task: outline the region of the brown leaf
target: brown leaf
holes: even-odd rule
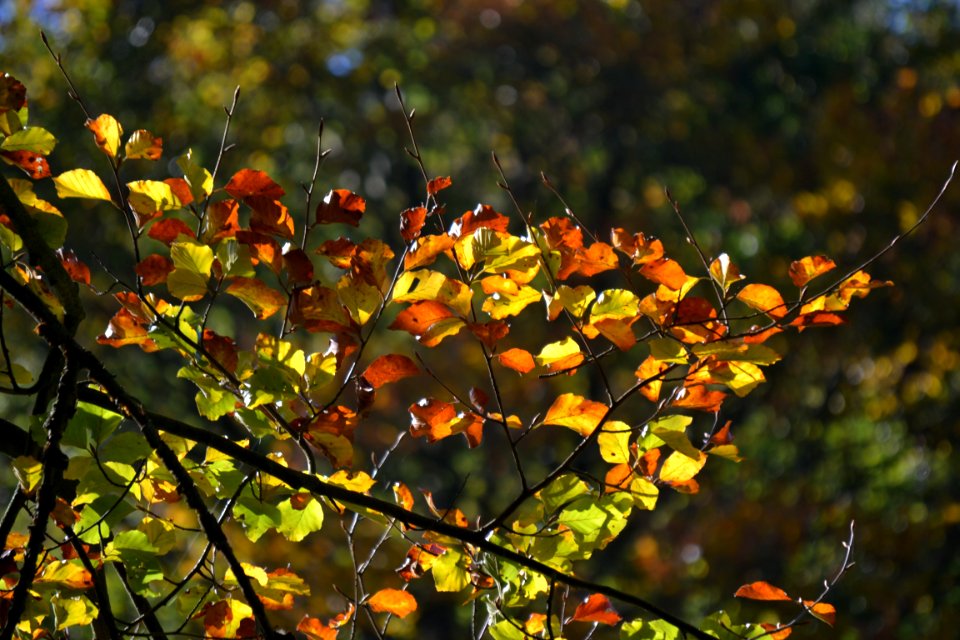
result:
[[[379,613],[389,613],[402,618],[417,610],[417,603],[414,597],[406,591],[394,589],[382,589],[373,595],[366,603],[372,611]]]
[[[294,237],[294,221],[287,208],[279,200],[264,196],[251,196],[243,199],[245,203],[253,210],[250,220],[250,230],[270,235],[274,235],[289,239]]]
[[[396,354],[387,354],[379,357],[370,364],[362,375],[375,390],[382,386],[408,377],[419,375],[420,371],[416,364],[407,356]]]
[[[791,601],[790,596],[783,590],[764,581],[758,581],[741,586],[734,595],[738,597],[766,601]]]
[[[571,620],[575,621],[584,622],[599,623],[612,626],[617,624],[623,619],[615,610],[607,597],[601,594],[592,594],[585,601],[578,605]]]
[[[284,266],[290,277],[290,281],[294,284],[308,284],[312,282],[314,278],[314,266],[309,256],[302,249],[294,248],[285,253],[282,258]]]
[[[253,195],[272,199],[277,199],[285,195],[285,191],[264,172],[245,168],[234,174],[224,189],[234,198],[243,199]]]
[[[232,338],[219,335],[210,329],[204,329],[202,342],[205,350],[225,369],[231,373],[235,372],[239,361],[238,351],[237,346]]]
[[[26,105],[26,87],[18,80],[13,76],[7,73],[3,73],[0,77],[0,114],[10,111],[18,111]]]
[[[366,207],[366,202],[361,196],[347,189],[336,189],[327,193],[322,202],[318,204],[316,211],[316,224],[344,223],[357,227]]]
[[[506,337],[509,333],[509,325],[504,321],[498,321],[500,320],[483,323],[467,323],[467,328],[489,349],[494,349],[499,341]]]

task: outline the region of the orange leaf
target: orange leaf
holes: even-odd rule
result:
[[[661,284],[673,290],[680,290],[687,283],[687,276],[681,266],[674,260],[667,258],[661,258],[656,260],[645,263],[640,269],[640,274],[651,281]]]
[[[279,273],[282,267],[282,257],[281,248],[278,242],[271,237],[257,232],[245,230],[238,230],[235,235],[238,242],[245,245],[249,248],[253,264],[262,263],[266,265],[275,273]]]
[[[709,442],[713,445],[717,446],[726,445],[732,443],[734,439],[730,431],[730,429],[732,422],[728,420],[719,430],[710,437]]]
[[[135,271],[141,277],[143,285],[149,286],[165,282],[169,273],[173,271],[174,265],[172,261],[167,257],[156,254],[148,256],[135,266]]]
[[[444,177],[436,177],[427,183],[427,193],[432,196],[444,189],[448,188],[452,183],[452,179],[448,176]]]
[[[775,319],[783,318],[787,312],[787,308],[781,295],[775,288],[762,284],[748,284],[737,294],[737,298],[753,309],[760,311]]]
[[[767,601],[791,601],[790,596],[783,590],[764,581],[759,581],[741,586],[734,595],[737,597]]]
[[[116,157],[122,133],[122,128],[117,120],[112,116],[108,114],[102,114],[94,120],[88,119],[85,125],[94,135],[96,145],[108,155],[111,159]]]
[[[428,442],[433,442],[460,433],[464,433],[471,449],[480,443],[482,436],[483,419],[471,411],[459,414],[452,404],[431,398],[425,399],[411,405],[408,410],[411,415],[410,433],[415,437],[426,437]]]
[[[314,269],[312,261],[303,249],[295,248],[290,250],[282,256],[284,267],[289,275],[292,282],[296,284],[308,284],[312,282],[314,278]]]
[[[420,206],[404,210],[401,214],[401,222],[400,227],[401,235],[405,242],[409,243],[420,236],[421,230],[425,223],[427,212],[425,207]]]
[[[706,389],[703,385],[694,385],[683,389],[677,394],[676,398],[670,405],[674,407],[693,409],[708,412],[717,412],[726,396],[724,392]]]
[[[231,372],[235,371],[239,361],[237,346],[231,338],[219,335],[210,329],[204,329],[203,334],[203,344],[204,348],[222,367]]]
[[[405,591],[394,589],[382,589],[373,595],[366,603],[372,611],[380,613],[385,612],[404,618],[412,612],[417,610],[417,603],[414,597],[409,593]]]
[[[125,153],[126,159],[146,159],[154,161],[159,160],[162,154],[162,138],[154,136],[148,131],[144,129],[140,129],[131,133],[125,146]],[[181,198],[181,202],[186,205],[192,196],[186,201]]]
[[[193,202],[193,195],[187,182],[182,178],[168,178],[162,181],[169,186],[183,207],[185,207]]]
[[[98,344],[108,345],[117,348],[131,344],[139,344],[144,351],[151,352],[156,350],[157,346],[149,336],[144,324],[126,308],[121,308],[111,319],[104,334],[100,335],[97,339]]]
[[[73,251],[60,248],[56,252],[64,268],[72,280],[79,283],[89,285],[91,276],[89,267],[79,260]]]
[[[318,204],[316,211],[316,224],[344,223],[357,227],[366,207],[366,202],[361,196],[347,189],[336,189],[327,193],[322,202]]]
[[[506,233],[509,225],[509,218],[498,212],[488,205],[478,204],[474,210],[465,213],[451,224],[449,231],[449,235],[456,238],[472,235],[476,229],[487,228],[502,233]]]
[[[821,275],[828,272],[836,267],[835,262],[826,256],[808,256],[791,263],[788,273],[794,284],[798,287],[804,287],[808,282]]]
[[[494,349],[497,343],[509,334],[509,325],[503,321],[492,321],[484,323],[468,323],[467,326],[470,331],[478,339],[489,349]]]
[[[209,205],[203,227],[203,240],[209,244],[227,237],[234,237],[240,229],[238,219],[239,203],[232,199],[227,199]]]
[[[834,606],[830,604],[822,602],[816,602],[804,599],[803,604],[813,616],[824,622],[830,626],[834,626],[836,619],[836,610]]]
[[[304,634],[310,640],[335,640],[338,634],[337,630],[321,623],[319,619],[306,616],[297,624],[297,630]]]
[[[406,331],[411,334],[418,337],[422,335],[432,326],[442,320],[454,317],[453,312],[445,305],[432,301],[427,300],[413,303],[398,315],[389,327],[390,329]]]
[[[392,487],[396,501],[400,506],[409,511],[414,508],[414,498],[412,493],[408,487],[401,482],[395,482]]]
[[[619,265],[618,259],[611,246],[602,242],[594,242],[587,250],[578,252],[577,271],[584,276],[589,277],[609,270],[616,269]]]
[[[601,594],[592,594],[582,603],[578,605],[571,620],[576,621],[598,623],[609,625],[616,625],[623,619],[615,610],[607,597]]]
[[[234,198],[241,199],[251,196],[260,196],[275,199],[282,197],[286,192],[264,172],[250,169],[241,169],[229,181],[224,189]]]
[[[635,371],[635,375],[640,382],[648,381],[640,389],[640,393],[651,402],[657,402],[659,398],[661,390],[663,384],[661,374],[668,369],[670,365],[664,362],[657,360],[652,356],[648,356],[639,366]]]
[[[533,356],[528,352],[522,349],[516,348],[512,348],[498,355],[499,362],[504,366],[514,370],[522,374],[524,374],[535,368],[536,365]]]
[[[0,155],[9,162],[25,171],[31,179],[37,180],[51,176],[48,160],[44,156],[34,152],[26,150],[15,150],[13,151],[0,151]]]
[[[373,388],[377,389],[386,384],[394,382],[404,378],[419,375],[420,371],[416,364],[407,356],[396,354],[379,356],[374,362],[369,365],[362,375]]]
[[[543,420],[544,424],[563,426],[571,429],[585,437],[589,436],[601,422],[609,411],[609,407],[602,403],[588,400],[578,395],[570,393],[565,393],[556,398]]]
[[[445,233],[440,235],[434,235],[422,236],[417,240],[415,248],[407,254],[404,260],[404,268],[407,270],[415,269],[433,263],[440,254],[452,248],[454,244],[454,239]]]
[[[256,232],[283,237],[289,239],[294,237],[294,221],[287,208],[278,200],[269,197],[257,196],[252,196],[244,199],[245,203],[253,209],[253,213],[250,219],[250,229]]]
[[[270,287],[263,280],[237,276],[226,290],[227,293],[236,297],[246,304],[256,316],[260,320],[270,317],[288,303],[285,295],[279,291]]]
[[[778,625],[770,623],[761,623],[760,627],[764,629],[768,633],[770,640],[784,640],[792,634],[792,627],[788,627],[780,628]]]

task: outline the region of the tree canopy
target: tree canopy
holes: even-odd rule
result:
[[[376,394],[375,402],[348,384],[335,404],[366,425],[354,463],[370,473],[365,454],[385,451],[398,431],[423,422],[426,436],[477,429],[468,417],[498,413],[509,435],[509,411],[495,411],[454,387],[469,366],[531,367],[519,380],[551,374],[547,345],[570,350],[567,333],[575,326],[616,355],[626,344],[612,295],[650,281],[629,244],[618,246],[609,229],[658,237],[683,272],[702,279],[690,297],[711,300],[709,269],[722,256],[749,278],[730,287],[729,297],[761,314],[772,309],[742,291],[747,283],[771,283],[793,314],[765,322],[794,322],[815,290],[790,289],[792,261],[827,253],[847,275],[918,221],[954,160],[960,94],[951,44],[958,26],[954,2],[789,2],[776,5],[727,1],[715,3],[406,3],[402,10],[379,3],[88,3],[59,7],[11,2],[0,16],[6,70],[28,86],[31,123],[48,128],[59,143],[49,162],[56,181],[40,179],[34,191],[65,214],[69,230],[47,215],[42,233],[63,234],[99,289],[146,282],[166,299],[178,324],[203,311],[211,282],[222,281],[208,320],[221,356],[238,352],[237,372],[270,359],[244,304],[268,324],[291,306],[290,326],[321,333],[335,324],[367,326],[396,267],[402,302],[375,322],[400,328],[356,365]],[[769,381],[741,401],[730,385],[716,425],[682,425],[689,442],[731,421],[743,463],[706,465],[696,495],[661,496],[656,509],[605,544],[633,570],[611,563],[589,564],[588,578],[645,596],[688,620],[723,606],[741,623],[784,610],[739,606],[729,597],[739,585],[765,579],[806,598],[840,562],[850,520],[857,521],[858,565],[833,592],[839,634],[945,633],[955,621],[956,572],[948,545],[958,516],[951,490],[956,382],[956,258],[952,243],[957,195],[948,190],[940,210],[870,269],[877,281],[897,283],[844,316],[852,325],[769,342],[785,361],[762,371]],[[229,376],[213,371],[212,383],[166,354],[185,347],[163,342],[129,299],[119,320],[109,305],[83,297],[86,314],[76,340],[90,348],[106,326],[149,333],[161,354],[92,350],[148,408],[185,422],[198,410],[222,429],[231,401]],[[478,450],[441,436],[434,445],[402,443],[392,471],[411,487],[434,491],[438,510],[457,509],[473,518],[509,503],[519,480],[509,447],[495,445],[488,423]],[[458,272],[457,241],[502,212],[511,222],[479,228],[509,244],[558,237],[557,287],[569,277],[571,293],[493,270],[476,280]],[[524,463],[534,479],[548,473],[565,440],[545,420],[554,404],[521,384],[504,400],[544,404],[519,416],[540,453]],[[634,374],[643,357],[542,379],[556,394],[596,402]],[[309,209],[309,223],[333,223],[311,232],[307,260],[284,256],[283,242],[299,246],[306,219],[297,185],[312,179],[321,117],[326,150]],[[36,34],[44,27],[88,106],[99,148],[77,129],[86,121]],[[510,336],[485,335],[457,304],[458,281],[468,287],[488,324],[510,320]],[[328,318],[324,298],[346,276],[363,281],[371,298],[341,301],[346,311]],[[251,369],[274,398],[242,398],[248,410],[287,404],[268,366]],[[24,341],[22,366],[39,379],[43,342]],[[413,407],[407,396],[431,380],[452,387],[423,397],[444,403]],[[6,416],[29,415],[34,404],[19,396],[0,398]],[[106,201],[57,200],[93,189],[127,211],[127,225]],[[402,151],[411,144],[403,115],[413,108],[418,156],[427,172]],[[639,273],[633,286],[612,278],[610,254]],[[421,609],[419,624],[454,624],[457,600],[430,618]],[[410,236],[420,217],[446,204],[442,227],[428,220],[419,240]],[[545,289],[558,319],[545,327],[534,309]],[[350,378],[318,357],[310,378],[330,374],[337,385]],[[440,343],[417,359],[402,334]],[[15,336],[33,327],[13,311],[5,311],[4,323]],[[224,105],[233,112],[226,154],[220,155]],[[604,479],[585,464],[580,480],[595,492]],[[300,345],[304,359],[327,350],[326,338]],[[575,422],[559,425],[574,438],[599,433]],[[358,221],[357,235],[338,245],[339,225]],[[496,363],[458,344],[483,340]],[[204,173],[221,164],[208,207]],[[302,543],[312,556],[334,548],[311,537]],[[227,225],[218,231],[206,230],[190,212]],[[149,161],[152,138],[163,137],[161,161]],[[580,242],[568,239],[555,218],[581,230]],[[738,334],[718,313],[710,330]],[[628,324],[642,350],[650,344],[636,322]],[[391,372],[415,370],[422,376],[393,382]],[[143,255],[133,255],[131,229],[143,241]],[[684,443],[662,439],[664,450],[683,453]],[[435,246],[413,261],[411,243]],[[378,355],[409,358],[372,367]],[[375,237],[396,255],[362,244]],[[439,298],[415,297],[428,282]],[[695,238],[708,268],[684,241]],[[600,447],[588,461],[611,464]],[[394,83],[400,83],[407,109],[401,111]],[[95,170],[100,188],[76,168]],[[6,267],[20,252],[7,244]],[[161,388],[164,407],[147,401]],[[360,547],[371,533],[356,525]],[[258,244],[250,233],[275,238]],[[54,249],[62,238],[43,235]]]

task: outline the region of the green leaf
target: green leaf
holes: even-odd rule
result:
[[[123,420],[122,416],[112,411],[84,402],[79,402],[74,415],[69,422],[63,437],[62,444],[85,449],[91,445],[97,446],[117,428]]]
[[[253,542],[257,542],[262,535],[269,530],[277,528],[281,525],[282,515],[280,509],[273,505],[257,499],[251,495],[242,495],[237,501],[233,509],[233,515],[241,523],[248,538]]]
[[[672,448],[695,460],[699,460],[701,453],[697,448],[692,445],[685,432],[686,427],[693,421],[690,416],[675,415],[659,419],[650,423],[650,433],[658,437]]]
[[[56,145],[57,140],[50,132],[45,129],[38,127],[30,127],[16,132],[4,139],[0,145],[0,150],[7,151],[31,151],[45,156],[50,154]]]
[[[138,432],[129,431],[113,435],[99,447],[99,456],[104,460],[126,464],[132,464],[138,461],[149,457],[153,450],[143,435]]]
[[[18,456],[12,462],[14,474],[17,478],[21,488],[28,495],[32,495],[41,482],[43,469],[41,462],[30,456]]]
[[[291,542],[298,542],[302,540],[309,534],[321,529],[324,518],[323,510],[319,501],[314,498],[310,493],[297,495],[280,503],[278,507],[282,519],[276,530]],[[301,508],[294,508],[293,498],[305,501]]]
[[[557,478],[546,487],[540,491],[538,495],[548,513],[552,512],[579,497],[589,493],[589,488],[586,483],[573,474],[563,474]]]
[[[207,292],[207,286],[214,257],[212,248],[194,241],[187,240],[173,243],[170,250],[170,256],[176,268],[168,275],[167,284],[170,294],[184,301],[195,301],[204,297]]]
[[[623,623],[620,632],[620,640],[678,640],[682,637],[679,629],[662,620],[646,621],[639,619]]]
[[[658,338],[648,342],[651,356],[657,360],[662,362],[684,364],[688,362],[688,355],[683,344],[677,340],[668,338]]]
[[[94,199],[112,201],[111,195],[101,180],[93,171],[85,169],[75,169],[63,173],[53,178],[58,196],[62,198],[77,198]]]
[[[239,276],[242,277],[253,277],[256,275],[254,267],[252,263],[249,246],[238,243],[235,238],[226,238],[218,245],[216,254],[218,259],[222,265],[224,276],[229,277]]]
[[[692,349],[693,353],[701,358],[711,356],[720,361],[734,361],[751,363],[761,365],[771,365],[781,360],[782,356],[768,346],[761,344],[736,344],[720,341],[710,343],[694,345]]]
[[[195,201],[201,202],[213,192],[213,179],[210,173],[205,169],[195,163],[192,158],[192,148],[182,156],[177,161],[177,165],[184,173],[184,178],[190,187],[193,196]]]
[[[64,597],[59,594],[54,594],[49,601],[53,607],[57,631],[62,631],[71,627],[88,625],[97,617],[99,610],[89,599],[82,595],[71,597]]]
[[[469,560],[457,547],[448,547],[444,553],[434,560],[431,570],[435,583],[435,587],[438,592],[458,592],[465,588],[469,582],[470,576],[467,567]]]
[[[523,640],[527,637],[524,632],[509,620],[502,620],[489,628],[488,631],[493,640]]]

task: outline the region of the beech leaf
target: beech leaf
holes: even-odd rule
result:
[[[389,613],[402,618],[417,610],[417,603],[413,595],[406,591],[394,589],[382,589],[370,597],[366,604],[373,611],[379,613]]]

